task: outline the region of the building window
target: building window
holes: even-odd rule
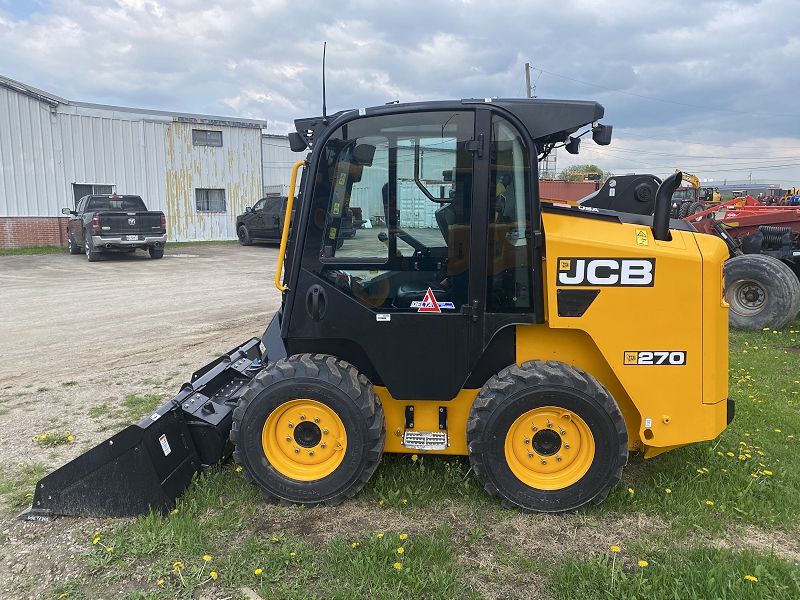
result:
[[[114,185],[104,184],[86,184],[72,183],[75,207],[77,205],[78,201],[85,196],[95,194],[115,194]]]
[[[202,130],[192,129],[192,143],[196,146],[203,146],[222,147],[223,144],[221,131]]]
[[[196,188],[196,210],[199,212],[227,212],[226,208],[225,193],[225,189],[204,189]]]

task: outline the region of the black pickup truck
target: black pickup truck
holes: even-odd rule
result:
[[[97,261],[100,253],[113,250],[133,253],[138,248],[148,250],[151,258],[156,259],[162,258],[167,237],[165,214],[159,211],[148,211],[141,197],[133,195],[96,195],[85,196],[79,200],[75,209],[63,208],[61,213],[71,215],[67,225],[67,235],[70,254],[80,254],[84,251],[89,262]]]

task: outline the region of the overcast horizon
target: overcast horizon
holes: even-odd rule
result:
[[[322,114],[321,69],[323,41],[327,41],[327,112],[392,102],[478,97],[525,97],[524,63],[529,62],[536,97],[596,100],[607,109],[603,122],[615,126],[612,146],[598,147],[585,137],[577,158],[558,151],[558,170],[575,163],[593,163],[616,174],[651,172],[662,177],[679,168],[716,183],[771,182],[787,187],[800,186],[800,68],[800,35],[794,30],[800,7],[796,0],[710,2],[677,0],[661,2],[566,0],[558,3],[534,2],[435,0],[390,4],[365,0],[340,3],[336,6],[312,0],[297,6],[284,1],[207,3],[194,0],[91,0],[0,0],[0,74],[72,101],[267,120],[269,133],[283,134],[293,129],[293,119]]]

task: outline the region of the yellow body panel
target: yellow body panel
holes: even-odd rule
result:
[[[716,437],[727,425],[728,367],[728,307],[724,301],[722,265],[728,254],[724,243],[716,237],[671,229],[671,241],[654,241],[650,227],[546,212],[543,216],[546,245],[544,268],[546,324],[516,325],[516,364],[529,360],[557,360],[583,369],[604,384],[620,407],[628,429],[630,450],[643,450],[646,458],[683,445]],[[415,431],[439,431],[439,407],[447,406],[449,448],[431,453],[466,455],[466,425],[470,408],[479,390],[465,388],[451,402],[394,400],[384,387],[375,387],[386,413],[387,431],[386,452],[413,452],[402,445],[406,405],[414,405]],[[558,259],[579,259],[654,259],[653,286],[622,286],[604,285],[564,286],[557,283],[559,271],[569,268]],[[599,289],[600,293],[580,317],[558,316],[558,290]],[[677,364],[638,364],[645,353],[669,353]]]

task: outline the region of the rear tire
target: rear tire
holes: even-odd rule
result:
[[[682,202],[678,210],[678,218],[683,219],[690,215],[690,207],[692,203],[688,202]]]
[[[691,202],[688,211],[687,216],[691,216],[696,214],[705,210],[707,208],[700,202]]]
[[[765,328],[780,329],[789,324],[800,311],[800,283],[792,270],[782,262],[771,257],[758,254],[748,254],[734,257],[725,262],[725,298],[730,306],[729,321],[731,327],[741,329],[760,330]]]
[[[248,246],[252,245],[252,241],[250,237],[248,229],[245,225],[240,225],[237,230],[237,235],[240,245],[244,246]]]
[[[159,247],[151,246],[147,248],[151,259],[161,259],[164,254],[164,250],[163,246]]]
[[[544,363],[538,360],[508,367],[491,378],[483,387],[473,403],[467,425],[468,453],[474,472],[490,495],[502,498],[503,507],[551,513],[582,511],[590,503],[599,504],[620,480],[628,455],[628,436],[625,421],[616,403],[606,388],[591,375],[575,367],[555,361]]]
[[[83,253],[82,249],[75,243],[74,239],[71,234],[68,234],[68,247],[70,255],[79,255]]]
[[[260,486],[262,495],[287,503],[310,505],[320,504],[335,505],[355,495],[367,482],[378,466],[386,441],[386,428],[383,408],[369,380],[348,363],[328,355],[303,354],[290,357],[271,364],[250,382],[233,414],[231,441],[236,443],[233,459],[244,467],[246,479]]]
[[[84,238],[85,246],[85,252],[88,262],[95,262],[99,260],[99,252],[95,251],[88,232],[85,232]]]

